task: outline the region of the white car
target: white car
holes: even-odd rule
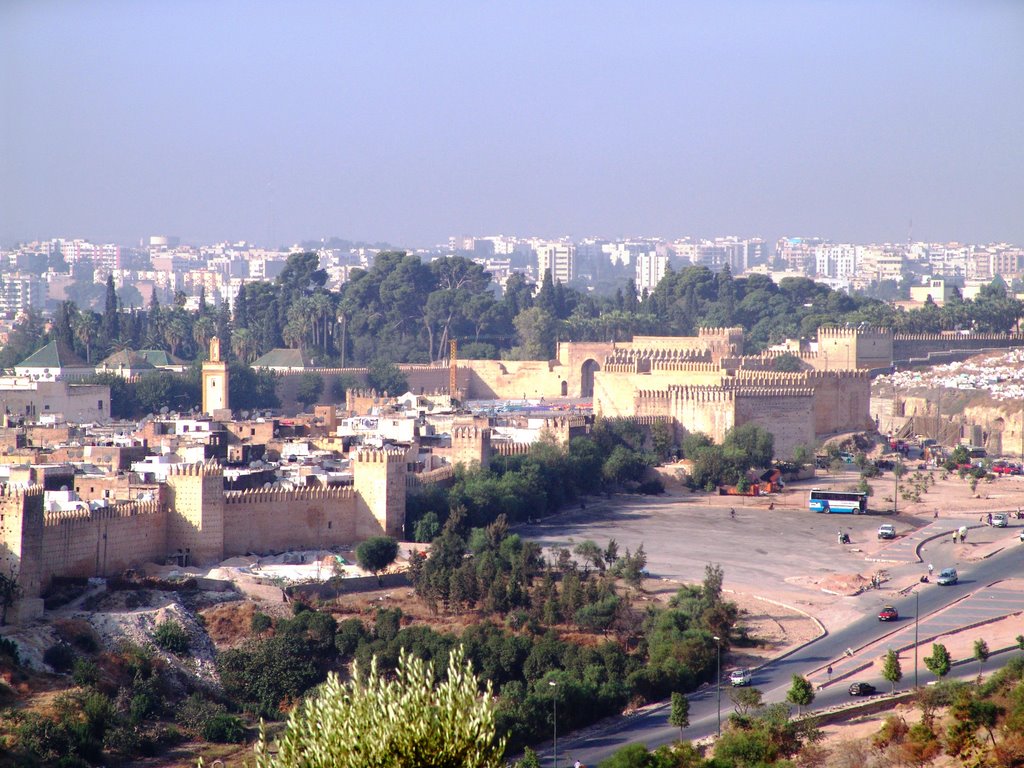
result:
[[[886,523],[881,525],[878,529],[877,536],[880,539],[896,539],[896,530],[894,525]]]
[[[1009,521],[1008,515],[1005,513],[995,513],[992,518],[992,527],[998,527],[1003,528],[1008,527]]]
[[[744,668],[733,671],[730,675],[730,681],[733,686],[745,686],[751,684],[752,676],[751,670]]]

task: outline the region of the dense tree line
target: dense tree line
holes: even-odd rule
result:
[[[546,438],[535,443],[527,455],[493,456],[489,468],[458,468],[453,486],[428,485],[408,495],[406,507],[406,536],[412,540],[429,542],[447,520],[451,510],[462,510],[470,526],[485,526],[503,514],[510,523],[524,522],[544,514],[552,513],[584,496],[618,488],[658,494],[663,488],[658,480],[645,480],[647,470],[673,453],[675,448],[670,429],[661,423],[645,428],[627,419],[598,419],[589,435],[573,438],[567,449]]]
[[[224,339],[224,355],[247,363],[276,346],[300,347],[322,364],[366,365],[383,362],[425,362],[446,359],[449,340],[458,338],[462,358],[546,359],[554,356],[556,341],[623,341],[637,334],[690,335],[703,326],[743,326],[751,352],[787,338],[812,337],[819,326],[838,323],[868,323],[910,332],[957,330],[1004,332],[1014,329],[1024,309],[998,277],[973,300],[964,301],[957,292],[941,309],[932,302],[908,312],[867,296],[834,291],[807,278],[786,278],[776,284],[764,274],[734,278],[727,267],[718,273],[697,265],[668,273],[654,290],[639,296],[631,279],[610,295],[597,295],[552,281],[548,272],[536,289],[519,274],[511,275],[502,294],[482,266],[458,255],[426,263],[406,252],[380,251],[369,269],[357,269],[336,293],[325,288],[327,276],[313,252],[291,254],[283,271],[274,281],[245,283],[230,314],[225,306],[211,307],[201,292],[198,311],[185,310],[186,297],[179,293],[166,308],[153,298],[148,307],[125,306],[124,296],[135,289],[116,291],[112,279],[102,288],[102,313],[69,300],[60,305],[49,330],[36,312],[30,312],[16,325],[0,355],[0,367],[10,367],[53,338],[63,339],[85,360],[95,363],[117,348],[161,349],[186,360],[202,360],[211,337]]]
[[[544,737],[552,727],[552,697],[558,697],[559,728],[575,728],[620,711],[627,702],[662,698],[674,690],[689,691],[713,675],[716,659],[715,634],[728,641],[737,616],[735,606],[722,600],[722,570],[709,565],[703,585],[682,588],[665,609],[635,608],[615,584],[633,569],[638,580],[642,553],[619,555],[612,541],[600,554],[601,568],[594,567],[586,546],[581,554],[559,553],[556,563],[542,563],[536,546],[508,533],[500,521],[485,529],[474,529],[463,535],[453,525],[434,542],[428,562],[418,565],[417,586],[445,576],[454,584],[465,562],[477,562],[473,570],[504,585],[478,603],[484,618],[457,636],[406,622],[400,609],[379,608],[369,625],[357,617],[336,622],[329,614],[296,603],[296,616],[275,622],[259,613],[258,634],[243,646],[219,654],[218,669],[226,693],[244,712],[280,718],[284,706],[297,700],[330,672],[355,661],[365,670],[374,661],[383,672],[397,669],[403,650],[431,663],[436,674],[443,674],[453,649],[461,645],[476,674],[499,692],[498,714],[499,734],[509,733],[513,749]],[[606,636],[594,645],[578,645],[559,636],[566,626]],[[449,592],[448,610],[462,610],[454,604],[470,597],[455,597]],[[446,534],[470,542],[454,547]]]

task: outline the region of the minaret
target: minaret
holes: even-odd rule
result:
[[[219,337],[215,336],[210,340],[209,360],[202,364],[202,409],[205,414],[212,415],[217,411],[229,409],[229,380],[227,364],[221,358]]]

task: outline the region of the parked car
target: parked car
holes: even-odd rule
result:
[[[897,610],[894,606],[886,605],[881,610],[878,615],[878,619],[881,621],[894,621],[898,619],[899,615]]]
[[[940,585],[954,585],[958,583],[958,576],[956,568],[946,568],[941,571],[936,582]]]
[[[877,533],[877,537],[880,539],[896,539],[896,530],[894,524],[884,523],[879,526]]]
[[[730,681],[733,686],[745,686],[751,684],[752,676],[751,670],[744,668],[733,671],[730,675]]]
[[[995,513],[992,518],[992,523],[993,527],[998,527],[1003,528],[1008,527],[1009,521],[1009,516],[1005,513]]]
[[[858,682],[849,685],[849,695],[854,696],[868,696],[873,694],[877,691],[876,687],[868,683]]]

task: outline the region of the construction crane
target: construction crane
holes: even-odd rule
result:
[[[457,391],[457,352],[458,344],[457,339],[452,338],[450,342],[449,375],[449,395],[452,401],[455,402]]]

